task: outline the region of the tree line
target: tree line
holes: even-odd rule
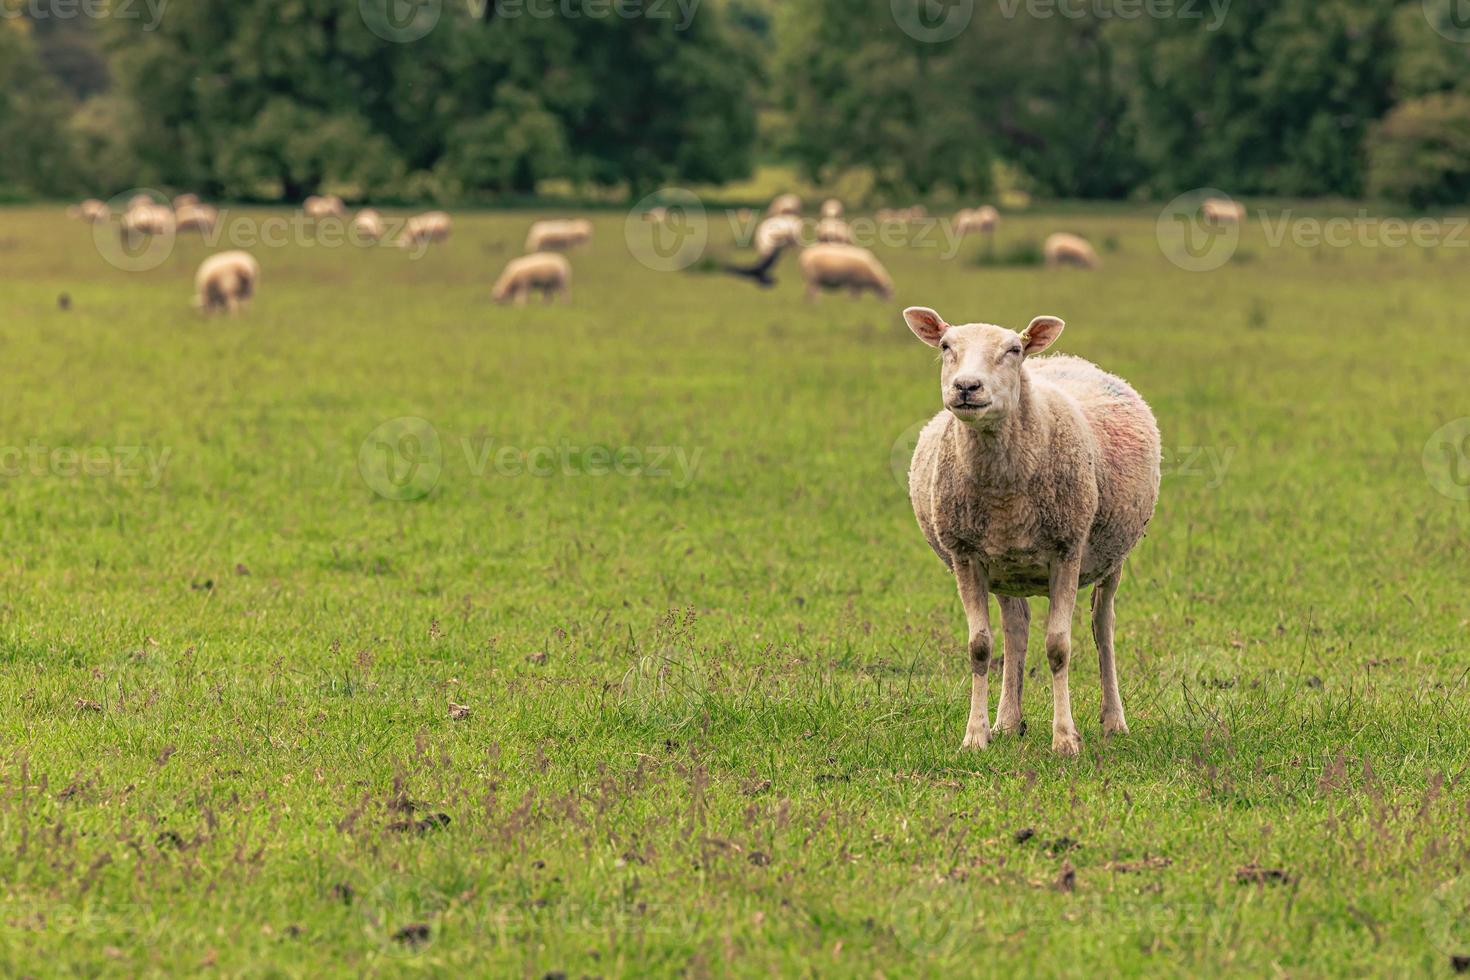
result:
[[[323,189],[369,200],[472,202],[527,198],[554,181],[576,193],[628,197],[668,184],[720,184],[747,177],[759,161],[784,161],[818,184],[861,173],[879,195],[975,196],[993,192],[999,173],[1047,197],[1158,197],[1207,186],[1243,195],[1383,197],[1423,207],[1464,202],[1470,192],[1470,27],[1457,21],[1454,0],[949,0],[969,17],[952,37],[912,28],[935,9],[930,0],[666,0],[632,6],[605,0],[548,0],[539,11],[522,0],[442,1],[419,9],[431,22],[373,20],[370,0],[197,0],[160,7],[156,19],[121,15],[118,0],[94,0],[104,16],[59,16],[61,0],[0,0],[0,195],[10,198],[106,195],[137,186],[189,189],[218,199],[291,202]]]

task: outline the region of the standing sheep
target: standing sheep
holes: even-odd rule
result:
[[[493,301],[499,304],[513,302],[517,305],[524,305],[530,293],[537,290],[541,291],[546,302],[550,302],[558,295],[570,303],[571,266],[565,256],[559,253],[543,252],[515,259],[508,263],[495,285],[492,294]]]
[[[257,260],[247,252],[235,250],[216,254],[204,260],[196,274],[194,306],[207,315],[218,312],[238,313],[247,306],[258,286],[260,270]]]
[[[794,194],[788,193],[778,196],[772,201],[767,210],[767,217],[774,217],[783,215],[794,216],[800,216],[802,208],[802,202],[800,197]]]
[[[961,237],[974,233],[978,233],[990,236],[998,229],[999,213],[993,206],[986,205],[973,209],[963,209],[957,213],[954,219],[955,230]]]
[[[148,202],[132,206],[122,216],[120,234],[127,247],[138,247],[145,240],[155,236],[167,236],[175,233],[176,229],[174,212],[169,207]]]
[[[849,289],[856,299],[867,289],[886,299],[893,295],[893,284],[888,274],[876,257],[869,250],[856,246],[840,244],[817,244],[806,249],[801,253],[799,265],[807,286],[806,295],[808,300],[815,300],[823,290]]]
[[[315,219],[334,218],[345,219],[346,213],[345,205],[340,197],[334,195],[318,196],[314,195],[308,197],[303,204],[303,210],[307,218]]]
[[[111,211],[107,204],[97,199],[88,199],[68,209],[68,216],[94,224],[107,223],[111,217]]]
[[[1081,743],[1072,715],[1068,680],[1072,618],[1079,588],[1092,585],[1092,625],[1099,653],[1104,735],[1126,734],[1127,726],[1116,677],[1113,603],[1126,558],[1141,538],[1155,510],[1160,481],[1161,443],[1154,415],[1139,394],[1124,381],[1073,355],[1033,359],[1057,340],[1065,324],[1056,317],[1036,317],[1022,333],[983,323],[951,327],[931,308],[909,308],[903,316],[920,340],[942,351],[941,394],[945,408],[921,432],[910,469],[910,494],[917,521],[932,549],[955,575],[968,623],[972,683],[970,713],[962,748],[985,749],[992,737],[988,716],[988,672],[992,651],[989,594],[998,594],[1004,633],[1004,677],[995,731],[1022,733],[1021,703],[1030,596],[1049,596],[1045,649],[1053,677],[1053,751],[1076,756]]]
[[[176,230],[180,232],[193,231],[209,235],[215,228],[218,221],[218,210],[211,206],[197,203],[186,203],[175,210]]]
[[[358,212],[353,221],[351,227],[352,232],[363,242],[376,242],[382,239],[386,229],[382,217],[378,211],[370,208],[365,208]]]
[[[841,217],[826,217],[819,221],[816,228],[816,238],[819,243],[853,244],[853,238],[850,226]]]
[[[824,202],[820,210],[820,217],[824,219],[841,219],[844,215],[844,205],[840,200],[833,198]]]
[[[1047,268],[1058,268],[1064,266],[1071,266],[1088,270],[1098,270],[1101,264],[1096,252],[1089,242],[1076,235],[1065,233],[1057,233],[1048,237],[1044,243],[1043,254]]]
[[[1202,217],[1207,223],[1222,224],[1240,224],[1246,217],[1246,208],[1238,202],[1227,198],[1208,198],[1202,204],[1201,209]]]
[[[788,215],[779,215],[763,220],[756,228],[753,244],[759,256],[763,258],[770,256],[779,249],[799,244],[804,228],[801,218]]]
[[[403,232],[396,243],[399,248],[408,248],[423,242],[441,242],[448,239],[451,228],[451,220],[449,215],[442,211],[433,211],[409,218]]]
[[[533,224],[528,234],[524,250],[529,253],[548,251],[566,251],[591,241],[593,233],[592,223],[584,218],[564,221],[556,220],[538,221]]]

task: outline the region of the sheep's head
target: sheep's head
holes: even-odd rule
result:
[[[1050,316],[1038,316],[1020,333],[990,324],[949,325],[932,309],[916,307],[905,310],[905,320],[918,338],[941,351],[941,394],[945,407],[959,420],[975,427],[988,428],[998,424],[1018,408],[1021,400],[1024,363],[1026,359],[1047,349],[1065,329],[1063,320]]]

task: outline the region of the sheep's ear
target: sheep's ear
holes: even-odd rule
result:
[[[1052,316],[1037,316],[1021,334],[1025,346],[1024,351],[1026,357],[1041,353],[1053,344],[1063,331],[1065,324],[1062,319]]]
[[[949,325],[932,309],[920,307],[913,307],[904,310],[904,317],[909,327],[918,338],[928,345],[938,347],[943,334],[949,329]]]

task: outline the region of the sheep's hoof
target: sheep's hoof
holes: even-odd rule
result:
[[[990,733],[984,730],[967,732],[961,747],[962,751],[978,751],[987,749],[990,741]]]
[[[1105,737],[1111,737],[1117,735],[1129,735],[1129,730],[1126,720],[1120,717],[1116,718],[1110,718],[1106,717],[1102,719],[1102,729]]]
[[[1053,744],[1053,752],[1066,757],[1075,757],[1079,755],[1081,750],[1081,740],[1079,734],[1074,731],[1069,732],[1061,731],[1054,731]]]
[[[994,729],[995,736],[1012,735],[1022,737],[1026,734],[1027,728],[1026,722],[1021,718],[998,719]]]

